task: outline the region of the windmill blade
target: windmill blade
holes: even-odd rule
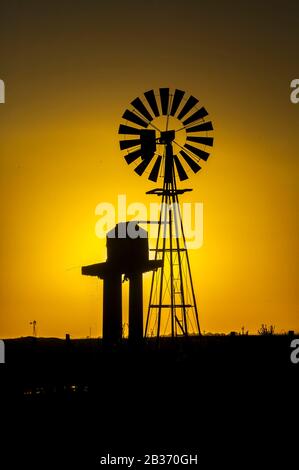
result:
[[[138,149],[125,155],[125,159],[128,164],[130,164],[143,155],[142,154],[141,148],[139,149]]]
[[[189,166],[194,173],[197,173],[201,168],[201,166],[196,162],[183,150],[181,150],[180,153],[181,155]]]
[[[130,140],[121,140],[120,143],[120,149],[122,150],[130,148],[141,144],[140,139],[132,139]]]
[[[146,128],[148,125],[149,124],[134,113],[132,111],[126,110],[122,117],[127,120],[141,126]]]
[[[185,93],[184,91],[176,89],[174,95],[171,108],[170,115],[174,117],[180,104],[182,100]]]
[[[174,155],[174,160],[175,164],[179,177],[181,181],[188,179],[188,176],[183,167],[177,155]]]
[[[158,156],[151,171],[149,176],[149,180],[156,182],[159,175],[160,165],[161,167],[162,158],[159,154]]]
[[[148,166],[151,161],[153,157],[153,155],[149,158],[147,158],[142,161],[134,170],[140,177],[144,172]]]
[[[139,129],[129,126],[121,124],[119,128],[118,134],[129,135],[140,135],[141,131],[141,129]]]
[[[140,98],[137,98],[131,102],[131,105],[134,106],[135,110],[136,108],[142,116],[149,121],[153,121],[153,117],[146,108],[142,102]]]
[[[144,94],[155,116],[156,117],[158,117],[160,115],[156,100],[153,89],[149,91],[145,92]]]
[[[211,147],[213,146],[213,140],[215,140],[211,137],[207,137],[187,136],[186,140],[198,143],[205,145],[207,145]]]
[[[185,144],[185,148],[189,150],[189,151],[193,153],[201,159],[205,161],[207,161],[208,157],[209,157],[209,153],[206,152],[191,145],[187,144]]]
[[[149,121],[152,121],[153,119],[153,118],[143,103],[140,98],[137,98],[131,102],[132,106],[146,119]]]
[[[191,95],[188,99],[180,113],[179,112],[178,119],[181,120],[182,120],[183,117],[197,104],[199,100],[194,97]]]
[[[201,108],[184,121],[183,122],[184,125],[187,125],[194,122],[199,120],[203,118],[208,115],[208,114],[207,110],[203,107],[201,107]]]
[[[209,121],[210,122],[205,122],[201,124],[188,128],[186,128],[186,132],[197,132],[208,131],[213,130],[213,127],[211,122]]]
[[[169,98],[169,88],[160,88],[160,99],[161,103],[162,115],[166,115],[168,114]]]

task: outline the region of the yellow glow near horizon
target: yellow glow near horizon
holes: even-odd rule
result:
[[[91,123],[84,129],[63,127],[64,132],[57,132],[52,128],[31,132],[27,129],[15,138],[7,132],[7,173],[1,188],[7,196],[2,216],[7,220],[2,236],[5,249],[1,260],[7,262],[1,276],[3,310],[7,313],[3,337],[30,334],[29,320],[37,319],[39,335],[62,336],[68,331],[75,336],[87,336],[91,326],[93,335],[98,335],[101,329],[101,285],[96,279],[80,276],[80,266],[106,260],[105,240],[99,240],[95,234],[96,215],[95,208],[99,202],[105,201],[117,204],[117,194],[126,194],[128,203],[139,201],[146,203],[157,200],[144,194],[151,184],[138,176],[123,161],[117,148],[117,135],[106,130],[104,145],[99,147],[96,123]],[[190,250],[190,256],[202,327],[206,331],[227,331],[244,326],[254,332],[261,322],[277,324],[280,329],[296,328],[296,315],[291,306],[295,299],[296,278],[290,276],[293,260],[288,248],[297,241],[292,225],[292,209],[287,192],[283,194],[284,201],[277,200],[272,204],[272,194],[276,192],[276,185],[284,171],[283,166],[277,167],[267,179],[267,193],[264,192],[264,181],[260,171],[269,171],[251,158],[251,149],[242,149],[243,158],[241,171],[232,167],[237,158],[236,152],[230,151],[230,144],[217,138],[215,149],[205,171],[189,180],[187,186],[194,186],[194,191],[183,197],[182,201],[204,201],[204,246],[198,250]],[[145,275],[145,305],[147,300],[150,275]],[[250,195],[251,183],[255,177],[254,190]],[[285,312],[285,304],[290,306],[289,312]],[[239,150],[243,142],[236,142]]]

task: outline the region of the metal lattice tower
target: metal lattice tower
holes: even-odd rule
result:
[[[204,147],[213,145],[213,139],[209,134],[213,129],[212,122],[204,120],[208,114],[205,108],[197,106],[198,101],[195,97],[177,89],[172,93],[169,88],[161,88],[156,93],[152,90],[145,92],[142,98],[137,98],[131,102],[132,110],[127,109],[122,116],[126,123],[120,125],[119,133],[124,135],[125,139],[120,141],[120,150],[126,150],[125,159],[128,164],[137,163],[135,171],[139,176],[148,171],[148,179],[155,182],[160,178],[164,186],[147,192],[147,194],[155,194],[161,198],[161,208],[158,223],[158,232],[155,252],[155,260],[163,260],[162,268],[153,272],[145,331],[146,337],[167,335],[176,336],[180,335],[201,334],[195,294],[189,258],[179,202],[179,196],[192,189],[181,189],[177,187],[177,179],[183,181],[188,179],[188,169],[195,173],[201,169],[199,161],[207,161],[209,154]],[[134,139],[127,139],[127,135],[135,135]]]
[[[164,261],[161,270],[153,271],[145,332],[145,336],[155,336],[159,337],[164,334],[171,334],[171,336],[194,334],[200,334],[200,328],[196,301],[193,284],[188,253],[179,203],[179,195],[187,190],[177,190],[175,174],[170,164],[170,172],[169,177],[165,177],[163,188],[150,191],[150,194],[156,194],[162,198],[160,216],[158,224],[158,235],[155,251],[155,259]],[[171,143],[166,149],[166,160],[172,160],[172,148]],[[161,324],[164,318],[164,325]]]

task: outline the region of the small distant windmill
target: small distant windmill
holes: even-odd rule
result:
[[[190,173],[197,173],[201,168],[201,164],[206,162],[209,156],[209,147],[213,147],[213,138],[210,134],[213,126],[204,107],[198,106],[199,100],[179,89],[172,91],[168,88],[161,88],[157,91],[151,90],[133,100],[130,108],[125,111],[122,117],[124,121],[119,128],[119,134],[123,136],[120,142],[120,149],[125,151],[124,159],[129,164],[135,165],[134,171],[140,176],[147,173],[148,179],[153,182],[161,181],[161,186],[146,193],[154,194],[161,198],[161,207],[155,253],[155,260],[162,260],[162,270],[153,271],[146,325],[145,336],[158,336],[165,334],[162,330],[167,330],[173,336],[195,334],[201,334],[194,288],[179,202],[179,196],[192,189],[178,189],[177,180],[183,181],[188,179]]]
[[[30,325],[32,325],[33,331],[33,337],[36,337],[37,336],[37,332],[36,325],[37,324],[36,320],[34,320],[30,322]]]

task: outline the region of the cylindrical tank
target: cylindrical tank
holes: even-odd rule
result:
[[[144,265],[148,260],[148,254],[149,250],[148,243],[147,232],[137,225],[136,222],[126,222],[117,224],[116,227],[107,234],[107,261],[113,265],[118,266],[126,272],[126,270],[136,270],[140,266]]]

